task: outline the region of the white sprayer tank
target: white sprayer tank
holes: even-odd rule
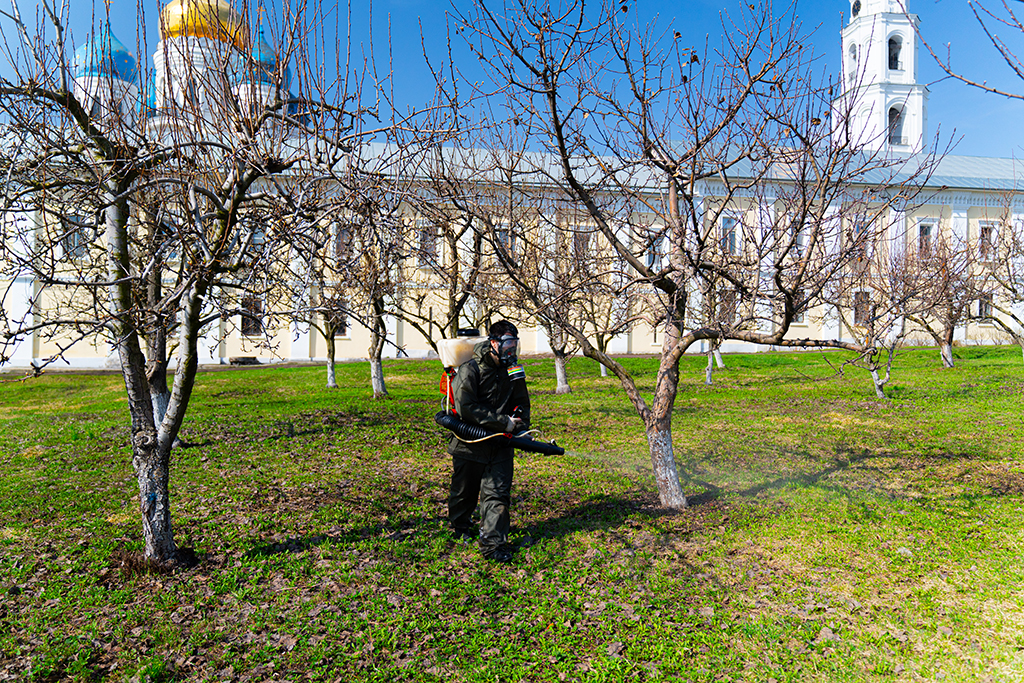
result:
[[[437,346],[439,356],[445,368],[457,367],[472,359],[475,347],[479,343],[487,340],[487,337],[462,337],[464,338],[444,339],[439,341]]]

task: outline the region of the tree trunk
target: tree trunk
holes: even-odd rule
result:
[[[721,353],[719,348],[715,347],[713,350],[713,354],[716,364],[719,369],[724,369],[725,367],[724,361]]]
[[[372,303],[372,325],[370,339],[369,357],[371,385],[374,399],[382,399],[388,397],[384,376],[382,354],[386,338],[386,332],[384,316],[385,312],[383,300],[375,299]]]
[[[604,364],[600,364],[600,376],[603,377],[607,377],[608,375],[608,368]]]
[[[560,352],[556,351],[555,354],[556,394],[564,394],[571,393],[572,389],[568,382],[566,366],[566,360],[564,352]]]
[[[176,557],[177,551],[170,520],[169,481],[169,467],[171,440],[167,440],[162,448],[154,418],[153,403],[146,374],[146,360],[140,346],[138,329],[131,316],[134,307],[127,225],[127,207],[123,197],[127,188],[116,186],[111,188],[109,205],[104,211],[105,233],[109,257],[108,272],[113,284],[108,288],[117,351],[125,385],[131,419],[132,464],[138,481],[146,559],[158,562],[172,562]]]
[[[951,343],[945,342],[945,341],[940,344],[940,353],[944,368],[954,368],[954,361]]]
[[[335,362],[336,348],[333,329],[328,329],[325,336],[327,351],[327,383],[326,388],[333,389],[339,388],[336,381]]]
[[[652,419],[650,423],[646,425],[646,435],[649,447],[655,479],[661,504],[666,507],[676,509],[687,508],[687,500],[680,483],[674,455],[670,419]]]
[[[715,355],[713,351],[709,351],[707,355],[707,362],[705,372],[705,384],[709,386],[713,384],[713,376],[714,366],[713,359]]]
[[[375,399],[384,398],[388,396],[388,392],[386,388],[382,362],[380,357],[370,359],[370,366],[371,384],[373,391],[373,395]]]
[[[169,494],[169,472],[170,452],[159,448],[154,441],[152,447],[146,447],[137,443],[133,448],[133,458],[132,462],[138,481],[145,547],[145,557],[154,561],[164,563],[173,561],[176,557],[178,549],[174,540],[171,522]]]
[[[870,371],[874,385],[875,392],[878,399],[885,399],[886,397],[884,393],[884,384],[887,382],[881,378],[876,367],[871,367]]]
[[[151,403],[153,407],[154,425],[158,432],[165,417],[171,397],[171,392],[167,383],[167,371],[170,359],[163,357],[166,353],[166,330],[160,330],[159,335],[164,338],[163,343],[156,350],[150,345],[150,357],[148,361],[147,372]],[[179,448],[186,447],[186,443],[176,436],[173,443],[173,448]]]

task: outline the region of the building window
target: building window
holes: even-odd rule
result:
[[[871,302],[870,292],[864,291],[859,291],[854,293],[854,324],[860,326],[866,326],[869,321]]]
[[[871,254],[871,247],[868,234],[869,232],[869,224],[859,222],[854,224],[851,236],[850,252],[851,258],[851,264],[856,271],[866,271],[869,265]]]
[[[793,323],[800,324],[806,324],[806,305],[804,293],[802,290],[798,290],[794,293],[793,300],[793,304],[795,308],[793,319]]]
[[[993,254],[996,235],[996,227],[994,223],[988,222],[984,222],[979,225],[978,252],[983,259]]]
[[[85,257],[87,253],[88,243],[87,220],[80,216],[62,217],[60,218],[63,234],[60,240],[62,250],[66,259],[71,260],[79,260]]]
[[[198,107],[200,103],[198,88],[194,79],[189,78],[186,83],[184,93],[185,105],[187,106]]]
[[[715,322],[725,325],[731,326],[736,320],[738,293],[734,290],[726,289],[718,291],[718,299],[714,318]]]
[[[721,219],[720,234],[720,239],[721,249],[724,254],[733,255],[736,253],[737,245],[737,230],[738,220],[733,217],[724,217]]]
[[[921,222],[918,227],[918,253],[921,258],[926,258],[931,255],[934,224],[929,222]]]
[[[511,226],[507,223],[502,222],[494,225],[496,244],[505,254],[510,256],[515,253],[515,236]]]
[[[982,318],[991,318],[993,315],[993,298],[992,294],[982,294],[978,300],[978,316]]]
[[[258,255],[262,254],[266,246],[266,229],[262,226],[254,226],[252,233],[251,244],[250,248],[253,255]]]
[[[417,266],[420,268],[429,268],[436,264],[437,260],[438,237],[436,228],[432,221],[425,219],[417,219],[416,223],[417,255]]]
[[[260,336],[263,332],[263,310],[262,301],[258,298],[254,296],[245,296],[241,302],[241,334],[244,336]]]
[[[805,248],[806,237],[801,225],[795,223],[792,227],[793,233],[793,255],[799,259],[803,257]]]
[[[347,318],[344,312],[340,310],[329,310],[322,314],[325,325],[328,329],[333,330],[333,337],[336,338],[348,337]]]
[[[350,225],[346,223],[344,224],[338,224],[334,242],[334,254],[337,261],[343,263],[349,261],[353,255],[353,231]]]
[[[891,107],[888,113],[888,139],[890,145],[903,145],[907,144],[906,140],[903,135],[903,112],[897,107]]]
[[[851,89],[856,85],[857,73],[857,48],[855,44],[851,44],[848,49],[848,76],[849,86]]]
[[[900,37],[894,36],[888,40],[888,66],[889,70],[902,71],[903,69],[902,63],[900,59],[901,53],[902,41]]]
[[[664,255],[664,237],[653,240],[646,254],[646,264],[649,269],[657,271],[661,269]]]
[[[579,226],[571,226],[573,237],[573,242],[574,256],[577,260],[581,261],[589,256],[590,248],[590,233]]]

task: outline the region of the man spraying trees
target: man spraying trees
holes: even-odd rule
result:
[[[471,517],[479,498],[481,519],[479,538],[480,549],[485,558],[500,562],[510,562],[513,554],[508,544],[510,495],[513,477],[513,447],[501,434],[527,431],[530,421],[530,400],[525,381],[525,374],[517,363],[519,343],[517,327],[504,319],[491,325],[488,339],[475,345],[472,359],[460,366],[451,381],[452,404],[459,417],[466,422],[497,433],[495,438],[465,440],[456,435],[451,436],[448,449],[454,461],[449,501],[449,523],[457,540],[472,540]]]

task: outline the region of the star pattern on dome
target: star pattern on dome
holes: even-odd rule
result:
[[[111,77],[128,82],[135,82],[138,78],[138,68],[136,58],[110,30],[108,26],[103,26],[91,40],[81,46],[75,52],[72,65],[75,80],[87,77]]]

